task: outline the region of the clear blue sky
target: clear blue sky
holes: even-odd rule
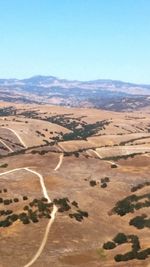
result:
[[[35,75],[51,75],[63,78],[73,79],[88,80],[102,78],[106,78],[143,83],[150,83],[150,0],[0,0],[0,78],[10,78],[14,77],[18,78],[27,77]]]

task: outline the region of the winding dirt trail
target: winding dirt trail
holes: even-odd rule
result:
[[[54,170],[57,171],[60,167],[63,161],[64,155],[65,154],[61,154],[59,158],[59,161],[57,165]]]
[[[55,219],[55,217],[57,210],[57,208],[54,204],[53,210],[51,214],[51,218],[48,223],[46,228],[45,233],[40,246],[38,250],[32,259],[25,265],[24,266],[24,267],[28,267],[30,266],[38,259],[42,252],[46,244],[48,237],[50,229]]]
[[[25,265],[24,266],[24,267],[28,267],[32,265],[40,256],[43,251],[44,248],[46,244],[48,238],[49,232],[53,223],[55,219],[56,214],[58,209],[55,204],[54,206],[53,204],[53,209],[51,214],[51,218],[48,223],[45,230],[44,236],[43,238],[40,246],[36,253],[30,261]],[[43,195],[47,198],[49,203],[53,202],[50,200],[52,199],[50,199],[45,185],[43,176],[37,172],[27,167],[27,168],[24,169],[38,176],[40,180],[41,188],[42,186]]]
[[[1,127],[4,129],[8,129],[9,130],[16,135],[16,136],[19,140],[22,145],[26,148],[27,148],[27,147],[23,140],[22,139],[16,131],[8,127]]]
[[[4,141],[0,139],[0,141],[10,152],[14,152]]]
[[[108,163],[112,165],[114,165],[114,164],[118,166],[120,166],[118,164],[112,161],[106,160],[102,158],[96,150],[93,150],[94,153],[102,160],[103,160]]]
[[[58,209],[55,204],[54,206],[53,204],[53,209],[51,214],[51,218],[48,223],[45,230],[44,236],[42,240],[41,244],[38,250],[31,260],[26,264],[25,263],[24,267],[28,267],[30,266],[38,259],[42,252],[46,244],[48,238],[49,232],[53,223],[55,219],[56,214]],[[39,177],[40,182],[44,197],[47,198],[49,203],[51,203],[52,202],[48,195],[47,190],[45,185],[43,176],[37,172],[33,170],[28,167],[24,167],[22,168],[18,168],[1,173],[0,172],[0,176],[4,175],[21,170],[25,170],[30,172],[34,174]],[[4,178],[5,180],[5,177]]]
[[[28,263],[24,265],[24,267],[28,267],[32,265],[40,256],[46,244],[48,238],[49,232],[53,223],[55,219],[56,214],[58,209],[55,204],[54,206],[53,204],[53,209],[51,213],[51,218],[48,223],[45,230],[44,236],[41,243],[39,248],[36,253],[33,257]],[[47,198],[49,203],[51,203],[52,202],[49,196],[45,185],[43,176],[38,172],[28,167],[23,167],[21,168],[17,168],[1,173],[0,172],[0,176],[8,174],[21,170],[25,170],[35,175],[39,178],[40,183],[44,197]],[[18,138],[22,145],[26,148],[27,148],[26,144],[25,144],[20,136],[13,130],[9,128],[5,128],[7,129],[14,133]],[[62,162],[63,158],[63,154],[60,156],[60,160],[55,169],[56,170],[59,168]],[[5,143],[3,144],[6,146],[7,146]],[[8,146],[9,150],[11,149]],[[11,151],[12,152],[13,152],[12,148]],[[1,143],[3,143],[2,140]],[[4,178],[5,180],[5,177]]]
[[[44,197],[48,199],[48,202],[52,202],[48,195],[47,190],[45,185],[43,176],[37,172],[33,170],[28,167],[25,167],[24,169],[38,176],[40,181],[41,186],[43,193]]]

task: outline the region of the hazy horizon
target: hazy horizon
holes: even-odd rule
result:
[[[24,80],[33,78],[38,77],[53,77],[60,80],[74,81],[81,82],[92,82],[100,80],[101,81],[110,81],[119,82],[128,83],[140,85],[150,85],[150,83],[138,83],[126,80],[115,79],[107,78],[102,78],[102,77],[100,78],[88,80],[87,78],[87,80],[75,79],[67,79],[66,77],[62,77],[54,75],[49,75],[51,74],[45,75],[38,74],[36,75],[36,74],[34,75],[20,78],[16,77],[0,77],[0,80],[14,80],[12,79],[20,80]]]

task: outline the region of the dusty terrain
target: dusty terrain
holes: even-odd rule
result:
[[[149,226],[145,226],[140,229],[128,223],[135,217],[145,214],[149,220],[150,212],[148,205],[127,213],[121,216],[113,211],[118,202],[134,194],[142,198],[142,203],[149,203],[150,161],[150,119],[148,110],[140,110],[136,112],[126,112],[122,113],[93,109],[82,109],[58,107],[42,105],[29,105],[6,103],[0,104],[0,198],[2,198],[0,210],[11,210],[10,215],[15,214],[27,213],[27,206],[30,207],[30,212],[34,212],[35,208],[31,204],[34,199],[40,202],[43,196],[47,199],[46,203],[50,204],[49,213],[47,208],[41,211],[37,211],[36,219],[30,217],[24,221],[20,217],[10,225],[1,225],[0,246],[1,256],[0,267],[26,267],[30,266],[37,267],[117,267],[150,267],[150,254],[144,260],[135,258],[124,261],[116,262],[114,258],[117,254],[124,254],[131,251],[132,242],[128,242],[117,246],[113,249],[103,249],[104,243],[111,241],[119,233],[123,233],[128,236],[133,235],[138,237],[140,244],[140,248],[137,253],[150,248]],[[62,206],[55,200],[67,198],[68,210],[64,204]],[[8,215],[1,212],[0,221],[4,221]],[[73,217],[77,212],[78,216],[81,210],[85,216]],[[3,200],[13,200],[8,203]],[[141,184],[141,188],[136,188]],[[16,197],[19,201],[15,201]]]

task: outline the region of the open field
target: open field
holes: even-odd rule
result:
[[[1,233],[0,238],[1,259],[0,266],[5,267],[50,267],[146,267],[150,267],[150,251],[149,225],[150,211],[149,204],[150,182],[150,174],[149,170],[150,160],[150,119],[146,110],[129,113],[121,113],[92,109],[80,109],[38,105],[29,105],[2,103],[0,107],[3,114],[0,118],[0,224]],[[104,243],[111,242],[118,233],[124,233],[126,240],[121,244],[115,243],[114,249],[105,249]],[[129,252],[131,253],[119,261],[114,260],[117,254],[123,255]],[[5,108],[9,109],[12,105],[9,115],[4,115]],[[140,226],[135,222],[140,215]]]

